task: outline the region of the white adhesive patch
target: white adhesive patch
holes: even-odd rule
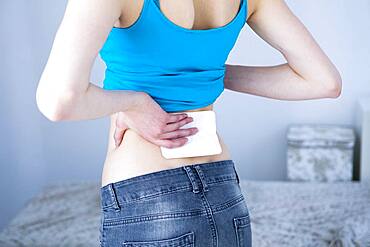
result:
[[[208,111],[185,112],[177,112],[173,114],[185,113],[189,116],[193,118],[193,121],[181,127],[180,129],[185,129],[193,127],[198,127],[198,132],[191,136],[187,136],[188,142],[183,146],[174,148],[170,148],[160,147],[162,155],[165,159],[178,158],[191,157],[213,155],[222,153],[222,149],[216,132],[216,116],[214,110],[206,110]]]

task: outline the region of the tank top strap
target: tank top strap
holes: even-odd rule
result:
[[[160,4],[159,0],[145,0],[148,1],[152,1],[156,4],[159,9],[160,5]]]

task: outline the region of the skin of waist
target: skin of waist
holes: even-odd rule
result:
[[[109,136],[109,142],[102,177],[102,186],[103,186],[109,183],[118,181],[132,177],[141,175],[152,172],[168,169],[180,167],[184,165],[198,163],[204,163],[214,161],[230,159],[230,154],[225,144],[218,133],[217,134],[222,149],[222,153],[215,155],[192,157],[169,159],[164,158],[161,153],[160,147],[148,141],[131,129],[127,129],[119,147],[115,148],[113,135],[115,128],[115,115],[112,115]],[[182,112],[200,111],[207,110],[213,110],[213,104],[206,107],[192,110],[187,110]]]

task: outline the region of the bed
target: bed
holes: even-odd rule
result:
[[[258,247],[282,247],[286,246],[303,247],[353,247],[363,247],[370,246],[370,182],[313,183],[275,181],[257,181],[241,180],[240,184],[249,208],[251,221],[253,246]],[[100,219],[99,202],[99,183],[95,182],[69,183],[55,184],[47,188],[27,203],[23,209],[0,234],[0,247],[26,246],[39,247],[66,246],[70,247],[79,246],[99,246],[99,223]]]

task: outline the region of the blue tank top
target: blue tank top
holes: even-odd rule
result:
[[[173,112],[200,108],[212,104],[220,95],[224,89],[225,62],[239,35],[241,28],[245,25],[247,10],[247,0],[240,0],[239,8],[236,16],[227,24],[220,27],[208,29],[187,29],[176,24],[167,18],[160,10],[158,0],[144,0],[144,4],[137,20],[131,25],[125,28],[113,27],[108,36],[99,54],[106,65],[105,76],[102,87],[107,90],[124,90],[143,91],[147,93],[167,112]]]

